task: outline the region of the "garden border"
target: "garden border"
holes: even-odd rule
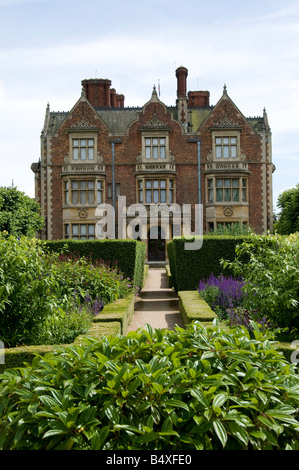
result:
[[[184,321],[185,325],[194,321],[199,321],[203,322],[207,325],[212,323],[217,316],[211,309],[209,305],[205,301],[201,299],[198,291],[178,291],[179,303],[179,309]],[[295,351],[299,351],[297,347],[291,343],[285,342],[276,342],[274,345],[275,349],[281,352],[287,360],[291,362],[291,356]],[[223,324],[223,328],[227,327]]]
[[[4,349],[4,354],[5,360],[4,364],[0,364],[0,373],[9,368],[22,367],[33,360],[34,356],[39,355],[44,355],[52,351],[57,348],[70,347],[73,345],[79,345],[83,342],[84,338],[91,337],[96,339],[100,339],[104,336],[116,335],[121,334],[126,334],[127,328],[132,318],[134,311],[134,307],[135,295],[131,293],[128,297],[116,300],[110,304],[107,304],[99,314],[94,318],[93,323],[86,334],[82,334],[75,338],[74,342],[68,344],[46,345],[19,346],[14,348]]]

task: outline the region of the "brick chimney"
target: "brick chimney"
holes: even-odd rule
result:
[[[188,94],[188,106],[191,107],[197,107],[209,106],[210,102],[210,92],[208,91],[189,91]]]
[[[81,82],[84,89],[86,98],[87,98],[94,108],[115,108],[124,107],[124,95],[118,95],[115,89],[111,88],[111,80],[107,79],[86,79]]]
[[[110,92],[111,81],[107,79],[91,79],[87,80],[84,80],[81,82],[85,92],[86,97],[93,107],[97,108],[106,107],[111,107]]]
[[[176,101],[178,113],[178,119],[186,129],[187,121],[188,121],[187,114],[188,103],[187,94],[187,81],[188,71],[185,67],[181,66],[176,70],[177,84],[177,99]]]
[[[176,70],[177,84],[177,98],[186,98],[187,94],[187,81],[188,71],[185,67],[181,66]]]

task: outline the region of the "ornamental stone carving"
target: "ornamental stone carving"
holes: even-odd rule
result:
[[[64,158],[64,162],[65,164],[69,164],[70,162],[70,157],[68,152]]]
[[[88,217],[88,213],[87,209],[79,209],[78,211],[78,215],[80,219],[86,219]]]
[[[159,128],[166,127],[164,122],[163,121],[158,119],[156,115],[156,113],[154,113],[153,116],[153,118],[146,123],[145,126],[146,127],[155,128]]]
[[[226,206],[223,210],[223,212],[226,217],[230,217],[232,216],[234,212],[232,207],[230,206]]]
[[[88,122],[84,116],[78,123],[72,125],[71,128],[80,129],[94,129],[97,127],[89,122],[89,120]]]

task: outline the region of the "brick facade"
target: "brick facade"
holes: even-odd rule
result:
[[[176,106],[168,107],[160,100],[154,87],[150,100],[141,107],[128,109],[124,105],[124,96],[111,87],[111,81],[106,79],[82,80],[82,95],[69,113],[51,112],[48,104],[41,139],[41,157],[39,162],[31,165],[35,175],[36,198],[40,205],[47,224],[41,238],[50,239],[74,238],[79,239],[98,237],[96,208],[102,203],[115,204],[116,214],[116,238],[118,222],[118,196],[126,196],[126,207],[137,203],[142,204],[148,212],[155,203],[171,205],[176,203],[180,208],[187,204],[192,205],[192,231],[195,223],[195,205],[203,204],[203,232],[213,230],[219,226],[240,222],[251,226],[258,234],[272,229],[272,178],[271,133],[265,109],[262,117],[245,118],[229,96],[225,85],[217,105],[210,106],[210,95],[208,91],[187,91],[188,70],[184,67],[176,69],[177,87]],[[149,224],[141,237],[148,246],[148,257],[152,260],[165,260],[165,241],[148,239]],[[165,224],[170,224],[168,238],[171,238],[174,229],[171,212],[170,219],[158,219],[156,224],[167,231]],[[132,215],[127,222],[134,220]]]

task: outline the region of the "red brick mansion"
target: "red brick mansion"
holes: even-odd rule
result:
[[[271,133],[266,112],[260,117],[246,118],[231,99],[225,86],[218,102],[211,106],[209,91],[187,91],[187,68],[181,66],[176,70],[177,92],[175,105],[167,106],[160,100],[155,86],[148,102],[139,107],[125,107],[123,95],[116,93],[108,79],[95,79],[83,80],[81,96],[69,112],[52,112],[48,104],[41,139],[41,155],[38,163],[33,163],[31,167],[35,175],[36,200],[41,204],[42,214],[46,221],[45,228],[41,235],[42,239],[93,239],[97,237],[97,221],[96,208],[103,203],[109,204],[117,210],[120,196],[125,196],[127,207],[135,204],[144,206],[146,211],[155,204],[202,206],[204,232],[238,222],[253,227],[257,233],[263,233],[272,228],[272,175],[274,168],[272,162]],[[148,260],[166,260],[166,241],[174,235],[174,224],[170,216],[168,233],[164,237],[165,227],[157,221],[157,238],[150,237],[148,229],[142,237],[147,246]],[[117,215],[115,238],[126,238],[126,232],[122,229],[119,234]]]

